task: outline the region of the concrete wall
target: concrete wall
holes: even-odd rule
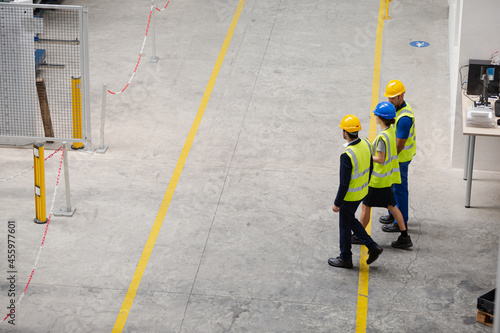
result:
[[[466,149],[466,137],[462,133],[462,93],[460,87],[460,81],[459,68],[468,64],[469,59],[489,59],[494,52],[500,50],[500,1],[496,0],[449,0],[450,8],[449,22],[450,26],[450,84],[451,132],[453,142],[452,147],[452,167],[463,168]],[[477,136],[474,169],[500,171],[500,138],[482,137]],[[468,68],[463,68],[462,73],[467,76]]]

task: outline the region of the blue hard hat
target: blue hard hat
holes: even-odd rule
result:
[[[378,104],[373,112],[376,115],[382,118],[387,119],[394,119],[396,116],[396,110],[393,104],[389,102],[385,101]]]

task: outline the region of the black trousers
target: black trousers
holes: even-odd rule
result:
[[[351,234],[353,233],[368,249],[372,249],[377,245],[366,231],[360,222],[355,216],[358,207],[362,200],[358,201],[344,201],[342,205],[339,208],[339,219],[340,239],[340,257],[344,260],[348,260],[352,258],[351,245]]]

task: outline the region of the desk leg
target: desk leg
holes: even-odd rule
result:
[[[474,135],[470,135],[469,138],[468,152],[467,179],[466,194],[465,207],[468,208],[470,207],[471,191],[472,182],[473,166],[474,158],[475,142],[476,136]]]
[[[464,174],[463,179],[466,180],[467,180],[468,167],[469,159],[470,144],[471,140],[471,136],[469,134],[467,137],[466,149],[465,156]]]

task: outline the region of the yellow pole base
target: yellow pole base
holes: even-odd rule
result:
[[[72,88],[72,106],[73,128],[73,138],[82,139],[82,129],[83,125],[82,116],[81,88],[81,78],[79,77],[77,78],[73,77],[71,78]],[[73,142],[72,149],[80,149],[84,148],[83,143],[79,142]]]
[[[389,16],[389,3],[393,1],[391,0],[387,0],[386,3],[386,14],[384,18],[384,20],[389,20],[393,19]]]
[[[35,204],[36,216],[34,221],[39,224],[47,222],[46,211],[45,179],[44,160],[44,144],[33,144],[34,167],[35,189],[34,187],[35,197]]]

